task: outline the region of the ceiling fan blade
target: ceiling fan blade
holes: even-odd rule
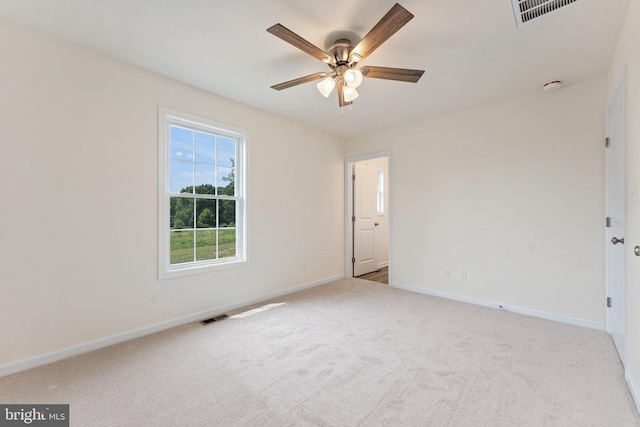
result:
[[[271,86],[271,88],[279,91],[285,89],[298,85],[302,84],[323,78],[330,74],[326,72],[319,72],[314,74],[292,80],[275,85]]]
[[[417,70],[385,67],[365,66],[360,69],[364,77],[393,80],[400,81],[417,83],[425,71],[423,70]]]
[[[343,107],[347,105],[351,105],[353,103],[351,102],[346,102],[344,99],[344,87],[342,83],[338,82],[336,86],[337,86],[337,90],[339,102],[340,107]]]
[[[330,55],[293,32],[280,24],[277,24],[267,29],[267,31],[308,54],[324,62],[331,62],[332,59]]]
[[[387,13],[352,50],[350,55],[356,54],[361,58],[354,62],[363,60],[370,54],[415,16],[409,12],[400,5],[396,3]]]

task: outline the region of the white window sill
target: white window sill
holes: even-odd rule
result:
[[[162,280],[189,276],[199,274],[215,272],[230,269],[244,267],[248,265],[248,261],[245,259],[238,259],[236,260],[214,263],[198,264],[191,264],[179,265],[161,269],[159,273],[159,279]]]

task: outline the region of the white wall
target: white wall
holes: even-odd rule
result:
[[[0,367],[17,361],[219,307],[239,303],[292,287],[344,274],[344,184],[343,177],[344,141],[117,61],[0,22],[0,140],[3,148],[0,158],[1,201],[0,244]],[[164,106],[249,130],[249,267],[162,281],[157,280],[158,106]]]
[[[603,237],[604,182],[604,151],[603,147],[605,90],[604,78],[568,86],[553,93],[536,93],[425,121],[348,140],[347,157],[391,150],[392,236],[393,284],[464,296],[598,322],[605,322],[604,242]],[[467,280],[457,279],[461,269],[467,269]],[[443,276],[444,267],[452,269],[452,277]]]
[[[628,145],[627,182],[631,189],[631,185],[640,183],[640,51],[637,44],[640,39],[640,0],[632,0],[628,13],[607,78],[607,100],[611,99],[614,90],[624,67],[627,66],[627,141]],[[640,206],[628,203],[627,217],[628,221],[627,235],[625,237],[628,261],[628,341],[629,351],[628,356],[627,377],[636,399],[636,404],[640,406],[640,282],[640,258],[633,255],[633,247],[640,244]]]

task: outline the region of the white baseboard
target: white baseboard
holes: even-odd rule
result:
[[[625,369],[625,379],[628,385],[631,394],[635,403],[638,412],[640,412],[640,397],[634,384],[630,374],[629,373],[628,369]]]
[[[80,344],[2,365],[0,365],[0,377],[57,361],[76,355],[102,348],[188,323],[201,320],[243,307],[248,306],[299,291],[324,284],[344,278],[345,274],[341,274],[289,288],[245,301],[216,308],[145,327],[101,338]]]
[[[378,270],[379,269],[383,268],[388,267],[389,264],[388,261],[386,262],[378,263],[377,266]]]
[[[588,328],[602,331],[606,331],[606,324],[603,322],[599,322],[570,316],[547,312],[516,306],[465,296],[411,286],[406,285],[392,284],[392,287],[405,290],[448,299],[504,310],[533,317],[537,317],[559,322]]]

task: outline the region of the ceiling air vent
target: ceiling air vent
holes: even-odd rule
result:
[[[579,0],[511,0],[514,12],[517,27],[525,23],[550,13]]]

